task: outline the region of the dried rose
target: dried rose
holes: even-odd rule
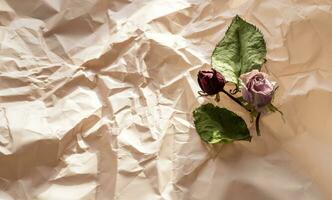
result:
[[[272,98],[275,90],[275,82],[269,80],[268,78],[268,74],[261,72],[257,70],[252,70],[252,71],[245,74],[241,75],[240,79],[243,81],[244,85],[242,89],[242,93],[244,100],[254,106],[256,110],[261,111],[263,107],[271,103]]]
[[[199,71],[198,74],[198,81],[199,85],[203,92],[207,94],[208,95],[213,95],[218,93],[223,90],[224,87],[226,82],[225,79],[222,74],[213,69],[212,70],[206,71]]]

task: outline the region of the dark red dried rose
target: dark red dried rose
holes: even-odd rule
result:
[[[213,95],[218,93],[223,90],[224,87],[226,82],[225,79],[222,74],[213,69],[212,70],[204,71],[199,71],[198,74],[198,81],[199,85],[203,92],[207,94],[208,95]]]

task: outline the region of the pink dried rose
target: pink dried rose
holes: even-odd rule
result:
[[[271,103],[273,95],[274,95],[275,87],[276,83],[270,80],[268,74],[261,72],[257,70],[252,70],[252,71],[242,75],[240,77],[243,83],[242,93],[244,100],[254,106],[257,111],[261,111],[264,107],[265,106]]]
[[[199,71],[197,76],[199,85],[203,92],[208,95],[213,95],[218,93],[222,91],[224,87],[226,82],[225,79],[222,74],[213,69],[212,70],[204,71]]]

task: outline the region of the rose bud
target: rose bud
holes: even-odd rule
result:
[[[257,111],[262,111],[263,107],[271,103],[272,98],[275,90],[274,88],[276,83],[268,79],[268,75],[266,73],[260,72],[257,70],[252,70],[251,72],[241,75],[240,79],[242,80],[244,84],[242,89],[242,93],[244,100],[253,105]]]
[[[213,69],[212,70],[206,71],[199,71],[198,74],[198,82],[200,87],[205,94],[210,95],[218,94],[221,90],[222,91],[224,87],[226,82],[225,79],[222,74]]]

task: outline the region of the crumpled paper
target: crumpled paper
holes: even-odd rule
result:
[[[331,183],[332,119],[330,114],[332,84],[331,51],[332,19],[331,0],[224,0],[79,0],[29,0],[0,0],[0,200],[18,199],[73,200],[77,199],[100,200],[108,199],[125,200],[246,200],[315,200],[332,199]],[[237,14],[258,27],[264,34],[268,47],[267,62],[263,68],[281,85],[274,102],[284,113],[283,119],[277,112],[262,117],[261,130],[262,136],[253,138],[252,142],[237,142],[232,144],[210,146],[201,141],[193,125],[192,112],[195,107],[213,99],[198,98],[196,76],[198,69],[210,68],[210,55],[218,41],[222,38],[231,20]],[[248,119],[245,112],[223,96],[220,105],[229,107]]]

